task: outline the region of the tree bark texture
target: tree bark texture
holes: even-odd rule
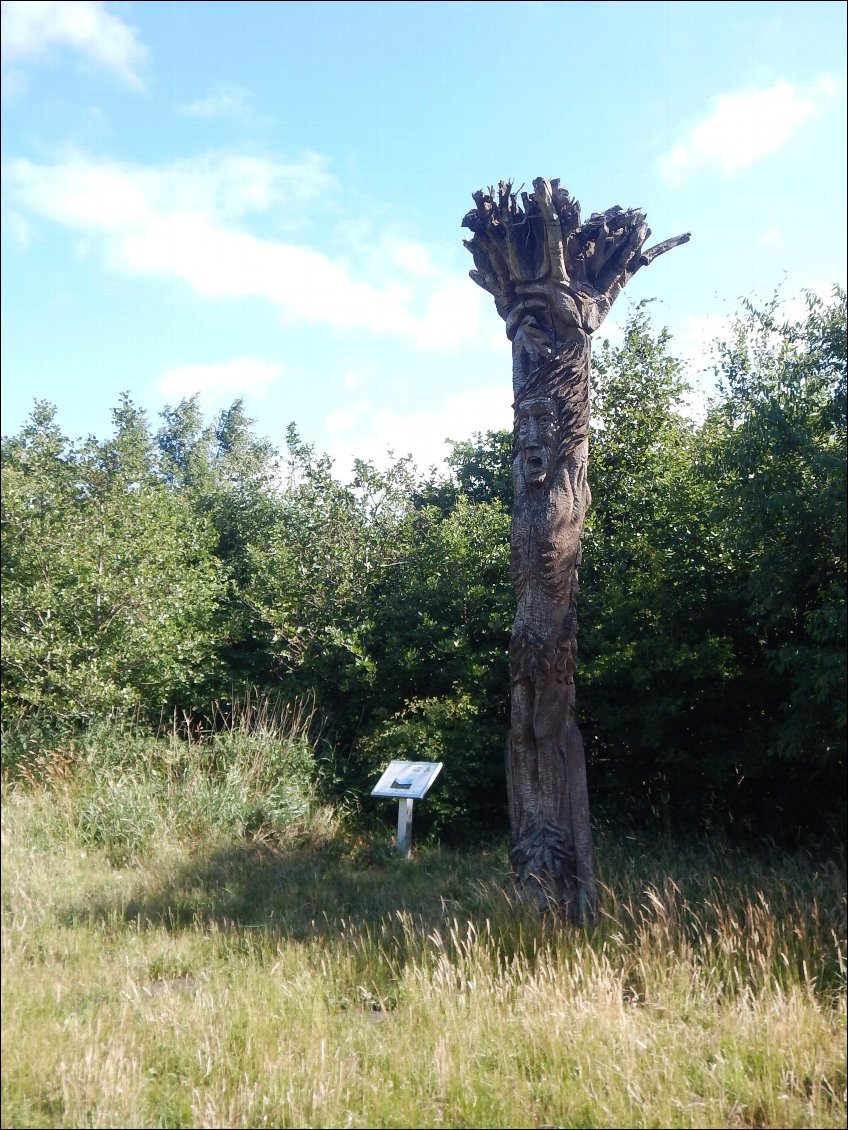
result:
[[[688,233],[643,250],[650,231],[640,210],[615,207],[580,222],[580,205],[554,180],[534,179],[532,193],[514,193],[510,182],[473,194],[475,205],[462,222],[474,234],[465,243],[476,263],[470,277],[492,295],[513,347],[514,503],[511,538],[511,574],[518,603],[510,644],[511,721],[506,764],[511,837],[511,863],[518,893],[542,912],[578,924],[588,923],[595,914],[596,896],[583,739],[575,719],[575,673],[577,624],[577,577],[585,515],[591,499],[587,475],[589,422],[590,340],[630,277],[662,253],[689,240]]]

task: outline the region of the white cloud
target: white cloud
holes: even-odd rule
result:
[[[354,458],[373,461],[384,467],[390,460],[389,453],[398,458],[411,454],[420,471],[435,465],[444,471],[444,459],[452,451],[448,439],[465,440],[473,433],[512,427],[511,397],[508,383],[500,385],[480,387],[446,399],[432,410],[404,413],[388,408],[371,413],[357,433],[338,440],[330,446],[330,454],[334,461],[336,472],[343,478],[351,471]],[[366,414],[360,412],[355,423]]]
[[[28,220],[19,212],[13,209],[4,209],[2,216],[2,230],[18,248],[27,248],[32,243],[32,227]]]
[[[345,249],[336,239],[336,259],[313,247],[260,238],[245,228],[252,217],[285,200],[289,215],[296,205],[302,210],[334,184],[321,158],[311,154],[296,164],[220,152],[162,167],[142,167],[74,153],[52,166],[19,159],[10,161],[4,171],[10,197],[19,211],[38,216],[99,239],[107,266],[115,270],[181,280],[201,294],[220,297],[260,297],[275,304],[283,316],[300,322],[401,337],[425,351],[483,339],[481,327],[493,322],[486,298],[464,276],[432,267],[427,249],[407,244],[403,255],[389,256],[375,286],[367,255],[364,263],[343,257]]]
[[[486,333],[487,343],[490,347],[495,341],[499,347],[504,341],[503,325],[494,317],[491,308],[492,300],[478,287],[472,284],[465,273],[433,280],[431,291],[424,310],[412,335],[418,347],[425,350],[434,344],[444,347],[458,346],[469,339],[469,328],[490,324],[496,332]]]
[[[681,414],[696,424],[702,423],[707,415],[712,394],[712,389],[702,386],[696,386],[683,396],[681,408]]]
[[[382,240],[378,251],[383,262],[397,268],[401,268],[413,276],[422,277],[433,277],[439,273],[427,248],[410,240],[398,238],[394,236],[388,236]]]
[[[147,49],[139,40],[136,29],[105,8],[104,4],[93,0],[6,0],[2,6],[2,53],[5,60],[16,61],[41,56],[52,46],[67,46],[77,50],[116,74],[129,85],[139,87],[141,83],[138,72],[147,55]]]
[[[721,95],[713,99],[711,112],[691,128],[688,133],[657,161],[657,171],[664,182],[675,187],[701,169],[716,167],[729,176],[744,171],[791,140],[805,121],[818,115],[825,102],[836,95],[837,85],[831,76],[823,76],[815,83],[807,86],[795,85],[781,79],[768,88],[744,90]]]
[[[623,326],[617,320],[614,314],[606,318],[599,329],[593,336],[593,350],[598,349],[604,340],[608,340],[611,347],[616,348],[622,347],[625,339]]]
[[[324,422],[326,429],[332,433],[345,432],[353,429],[366,411],[368,410],[369,404],[367,400],[360,400],[350,407],[335,410],[326,415]]]
[[[765,248],[770,248],[778,246],[782,241],[782,234],[778,228],[772,227],[760,235],[758,241],[761,246]]]
[[[714,353],[714,344],[716,340],[727,340],[731,333],[731,319],[716,315],[705,315],[701,316],[684,316],[671,344],[671,353],[682,360],[688,367],[690,376],[695,377],[706,372],[711,373],[715,362]]]
[[[334,182],[321,157],[309,153],[298,162],[284,163],[267,158],[217,152],[159,167],[147,167],[92,157],[80,152],[72,152],[63,160],[50,166],[23,159],[10,160],[3,170],[10,190],[28,210],[65,226],[119,233],[133,232],[152,222],[176,215],[191,214],[215,224],[230,223],[285,199],[298,206],[330,188]]]
[[[197,393],[214,395],[227,394],[237,396],[248,394],[263,396],[269,386],[284,373],[284,365],[252,357],[240,357],[228,361],[208,364],[188,364],[170,370],[160,376],[156,383],[158,390],[167,396],[180,399],[190,397]]]
[[[843,268],[842,278],[828,282],[821,279],[811,279],[793,295],[782,303],[780,310],[781,317],[785,320],[791,322],[806,320],[809,312],[807,296],[809,292],[821,299],[825,304],[830,305],[834,300],[833,288],[836,284],[845,289],[845,276]]]
[[[229,85],[223,85],[216,92],[203,98],[197,99],[180,107],[181,112],[188,115],[203,118],[215,118],[241,115],[247,108],[249,97],[249,92],[241,87]]]

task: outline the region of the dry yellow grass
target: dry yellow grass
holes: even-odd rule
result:
[[[74,790],[61,786],[50,791],[6,789],[3,808],[2,1125],[8,1127],[591,1127],[836,1127],[845,1125],[845,1002],[844,867],[799,856],[756,860],[705,844],[686,853],[632,841],[601,840],[602,913],[592,933],[546,929],[513,903],[502,850],[461,854],[420,847],[409,862],[330,830],[266,844],[222,833],[207,838],[158,836],[124,864],[108,846],[81,845]]]

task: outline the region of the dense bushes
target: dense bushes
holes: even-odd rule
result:
[[[323,767],[315,756],[316,721],[312,704],[298,700],[292,705],[275,704],[271,698],[246,696],[223,713],[216,708],[214,729],[186,731],[173,720],[171,730],[157,734],[126,722],[95,721],[81,730],[46,735],[27,725],[7,724],[4,745],[4,768],[35,785],[49,784],[63,792],[64,802],[53,815],[66,821],[65,837],[82,848],[100,847],[112,864],[123,865],[143,857],[152,847],[178,842],[211,842],[228,837],[250,837],[290,843],[300,834],[331,833],[337,816],[320,799]]]
[[[74,447],[62,436],[50,406],[39,403],[21,433],[3,440],[3,708],[6,727],[76,730],[104,719],[156,723],[177,711],[187,735],[227,715],[211,708],[255,684],[289,700],[313,694],[336,790],[362,796],[391,756],[443,760],[446,768],[421,814],[434,831],[477,836],[504,826],[503,748],[508,720],[507,644],[514,603],[508,577],[511,437],[506,433],[479,434],[454,447],[450,477],[421,479],[406,459],[383,471],[361,462],[351,483],[338,482],[331,464],[289,429],[282,455],[256,437],[239,401],[207,427],[194,400],[164,410],[157,434],[126,396],[114,413],[114,437]],[[717,353],[719,391],[702,422],[693,423],[682,410],[685,387],[669,335],[653,332],[645,305],[634,310],[622,346],[596,348],[590,472],[593,496],[583,555],[578,706],[589,752],[595,810],[616,818],[676,822],[687,829],[721,821],[789,839],[839,817],[845,778],[845,302],[840,292],[829,305],[811,298],[805,318],[786,325],[775,308],[746,311]],[[11,741],[3,760],[8,772],[27,768],[27,741]]]
[[[693,426],[679,412],[684,387],[666,335],[651,336],[644,307],[636,310],[621,348],[601,350],[595,365],[596,428],[590,470],[594,500],[587,530],[583,572],[581,702],[587,716],[596,794],[638,816],[661,807],[682,825],[732,821],[787,840],[845,817],[845,511],[845,294],[837,294],[829,307],[811,296],[802,322],[781,323],[776,304],[761,312],[749,307],[717,350],[718,392],[701,424]]]

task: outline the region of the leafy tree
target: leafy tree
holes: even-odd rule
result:
[[[197,518],[183,496],[159,482],[152,456],[154,448],[143,416],[125,396],[114,414],[115,436],[104,444],[92,439],[75,450],[58,430],[53,407],[40,402],[21,434],[3,443],[3,704],[15,717],[35,712],[58,722],[87,720],[110,711],[157,713],[175,699],[187,695],[207,678],[214,661],[216,610],[223,588],[207,525]]]
[[[596,361],[595,420],[590,475],[594,497],[584,548],[579,706],[588,714],[594,788],[611,812],[632,810],[636,819],[654,809],[683,827],[735,820],[754,830],[789,836],[801,825],[811,828],[843,793],[845,736],[844,685],[845,627],[845,384],[844,305],[841,299],[829,307],[813,300],[806,320],[783,324],[774,306],[763,314],[750,307],[730,340],[718,346],[722,386],[702,427],[693,427],[679,411],[684,385],[666,333],[652,332],[644,305],[634,311],[621,348],[604,347]]]
[[[508,574],[512,435],[491,431],[453,445],[449,476],[421,479],[405,459],[384,471],[360,461],[349,484],[290,426],[282,458],[256,433],[239,400],[206,425],[196,397],[164,410],[158,433],[126,395],[115,410],[113,437],[71,445],[44,402],[2,449],[2,699],[6,720],[36,715],[49,722],[83,722],[111,713],[157,715],[172,703],[195,710],[248,684],[315,696],[343,792],[366,792],[388,758],[443,760],[446,768],[421,821],[444,834],[485,834],[504,825],[503,747],[509,715],[507,645],[515,605]],[[783,837],[839,818],[845,778],[846,428],[845,294],[829,303],[810,297],[805,317],[786,322],[775,303],[762,312],[749,305],[718,352],[719,392],[701,426],[683,413],[684,383],[668,332],[653,330],[645,303],[633,309],[621,346],[603,344],[595,359],[590,480],[594,497],[584,540],[578,694],[596,812],[688,828],[728,821]]]
[[[474,432],[468,441],[451,441],[452,449],[446,460],[451,473],[448,477],[431,475],[419,490],[416,501],[419,506],[435,505],[447,515],[461,496],[473,503],[499,502],[507,512],[511,512],[513,495],[512,472],[513,435],[509,430]]]
[[[716,575],[721,573],[722,550],[709,531],[694,474],[695,428],[682,411],[687,388],[667,330],[652,331],[647,302],[633,308],[620,347],[604,342],[594,361],[590,478],[593,500],[586,527],[581,575],[581,660],[578,670],[578,709],[589,718],[585,729],[590,755],[590,785],[608,811],[639,820],[654,811],[702,816],[712,794],[714,764],[704,754],[719,742],[714,703],[720,687],[733,669],[732,650],[717,607]]]
[[[717,487],[710,521],[725,542],[733,567],[727,588],[736,611],[733,621],[735,651],[743,675],[733,708],[736,755],[746,779],[745,792],[759,819],[765,804],[774,830],[790,834],[798,824],[813,824],[844,807],[846,731],[846,312],[844,291],[836,290],[830,304],[808,294],[806,316],[792,322],[782,318],[777,298],[761,311],[750,304],[719,352],[720,393],[703,428],[703,480]]]
[[[505,732],[506,666],[505,581],[508,551],[508,517],[499,503],[472,504],[461,493],[447,512],[423,502],[424,493],[406,459],[383,471],[366,462],[356,462],[353,480],[345,486],[334,477],[331,461],[301,441],[293,427],[289,430],[286,459],[280,470],[281,489],[271,523],[249,553],[253,573],[246,594],[259,619],[272,625],[272,649],[279,678],[293,691],[313,690],[325,720],[325,735],[335,747],[341,789],[366,792],[385,759],[405,746],[407,755],[447,760],[448,766],[440,786],[441,801],[428,807],[433,826],[467,825],[470,811],[490,820],[493,802],[503,809],[503,743]]]
[[[269,645],[276,674],[295,690],[313,690],[335,736],[348,740],[368,698],[374,677],[374,666],[362,642],[370,624],[372,595],[387,570],[393,569],[409,549],[396,538],[396,530],[411,500],[411,479],[407,461],[401,461],[385,473],[364,462],[357,462],[353,483],[344,486],[333,476],[331,460],[301,441],[293,425],[288,432],[286,458],[279,471],[280,488],[260,537],[249,544],[246,557],[250,575],[243,594],[258,618],[270,627]]]
[[[190,398],[183,399],[176,407],[166,406],[160,414],[164,422],[157,434],[156,439],[160,454],[160,473],[167,484],[176,488],[186,487],[201,492],[209,484],[210,435],[204,424],[198,394]]]
[[[508,578],[509,517],[499,503],[473,503],[461,495],[447,517],[435,506],[408,514],[402,536],[411,551],[376,593],[373,621],[366,643],[375,665],[380,694],[363,737],[354,753],[354,760],[373,773],[391,757],[414,756],[446,762],[437,793],[428,803],[423,824],[462,835],[504,830],[506,817],[504,751],[508,720],[508,689],[507,646],[514,605]]]
[[[245,684],[264,685],[274,681],[274,667],[271,624],[260,615],[248,595],[254,576],[254,550],[260,556],[267,532],[274,524],[279,507],[278,486],[278,452],[269,442],[254,435],[254,421],[245,414],[243,401],[238,399],[201,432],[197,442],[203,449],[193,460],[202,473],[186,488],[197,513],[212,525],[216,535],[214,553],[226,575],[227,595],[221,606],[223,639],[219,652],[223,676],[222,696]]]

